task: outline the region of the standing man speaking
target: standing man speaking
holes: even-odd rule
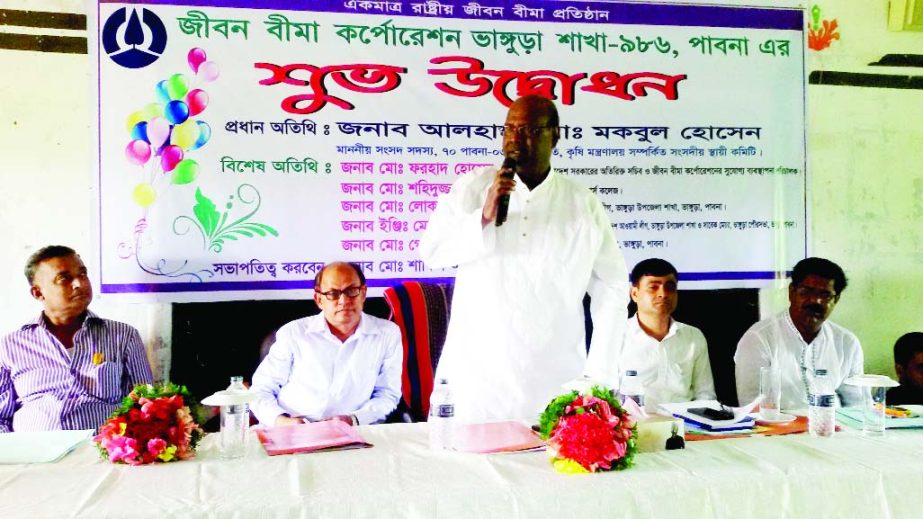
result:
[[[436,377],[447,378],[455,397],[456,416],[467,422],[523,418],[534,421],[551,398],[562,392],[561,385],[583,374],[611,382],[617,377],[615,366],[626,320],[627,270],[605,210],[595,194],[551,169],[551,154],[560,137],[558,113],[551,100],[531,95],[518,98],[509,108],[504,127],[503,150],[506,159],[500,168],[490,167],[473,171],[455,181],[450,193],[441,198],[421,241],[421,256],[430,269],[458,265],[451,321]],[[587,355],[582,301],[585,293],[590,295],[594,330],[590,349]]]

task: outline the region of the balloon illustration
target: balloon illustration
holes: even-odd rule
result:
[[[178,185],[187,184],[195,180],[197,176],[199,167],[197,162],[192,159],[185,159],[178,164],[173,172],[172,181],[173,183]]]
[[[191,48],[187,55],[187,61],[193,73],[197,73],[201,64],[206,61],[206,54],[204,50],[200,48]]]
[[[159,100],[163,103],[168,103],[171,99],[167,87],[167,80],[163,80],[158,82],[155,88],[155,92]]]
[[[219,76],[219,72],[217,64],[212,61],[206,61],[200,65],[199,69],[197,72],[197,77],[201,80],[205,82],[210,82],[215,80]]]
[[[162,150],[161,157],[161,165],[164,172],[172,171],[183,159],[184,154],[181,147],[174,145],[168,145]]]
[[[147,121],[155,117],[162,116],[163,114],[164,105],[160,103],[150,103],[141,111],[145,116],[144,120]]]
[[[132,198],[137,204],[143,208],[150,206],[156,200],[156,193],[153,187],[149,184],[145,183],[141,183],[135,187],[132,193]]]
[[[191,146],[195,144],[200,135],[200,130],[196,122],[190,119],[181,124],[174,126],[171,136],[171,143],[184,149],[190,149]]]
[[[186,102],[189,107],[190,115],[193,116],[197,115],[205,110],[209,100],[208,94],[204,91],[200,89],[195,89],[188,92],[186,96]]]
[[[149,142],[147,135],[147,128],[148,122],[142,121],[136,124],[130,133],[132,140],[139,140],[143,141],[147,143]]]
[[[126,127],[128,132],[132,132],[138,123],[150,119],[141,111],[137,111],[130,114],[126,122]]]
[[[148,122],[146,129],[148,140],[152,147],[158,150],[166,141],[170,133],[170,124],[163,117],[155,117]]]
[[[169,122],[173,124],[180,124],[186,121],[189,116],[189,107],[185,102],[176,100],[168,102],[164,109],[164,115]]]
[[[170,99],[176,100],[181,99],[186,95],[189,89],[188,80],[185,75],[176,73],[167,80],[166,86],[166,90],[170,97]]]
[[[138,165],[142,165],[148,162],[151,156],[151,149],[149,144],[143,140],[137,139],[130,141],[125,150],[126,156],[131,163]]]
[[[202,147],[207,143],[211,136],[211,130],[209,125],[203,121],[195,121],[198,127],[199,133],[198,137],[194,144],[188,149],[191,151]]]

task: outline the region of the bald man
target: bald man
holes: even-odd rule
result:
[[[551,168],[551,154],[560,137],[559,118],[553,102],[539,96],[524,96],[511,103],[504,126],[503,150],[507,160],[499,167],[486,167],[461,176],[439,202],[420,243],[421,257],[430,269],[458,265],[451,320],[436,377],[447,379],[455,397],[455,417],[467,422],[513,419],[537,420],[539,414],[553,397],[563,392],[562,385],[584,374],[615,383],[617,354],[620,349],[628,299],[627,270],[605,210],[596,195]],[[594,328],[590,350],[586,351],[583,298],[589,292]],[[508,220],[497,226],[497,213],[504,204],[508,206]]]
[[[401,393],[401,373],[403,353],[400,330],[394,323],[365,314],[363,310],[367,289],[364,275],[357,264],[337,262],[326,265],[316,276],[314,300],[322,313],[288,323],[277,331],[276,341],[254,374],[251,391],[259,397],[252,410],[261,424],[280,426],[320,420],[339,420],[351,425],[379,423],[395,408]]]

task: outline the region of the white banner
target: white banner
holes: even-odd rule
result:
[[[803,11],[794,9],[595,2],[518,1],[514,2],[296,1],[267,0],[257,10],[240,1],[189,1],[101,2],[91,24],[96,91],[98,150],[94,172],[99,200],[100,292],[168,301],[305,297],[321,264],[346,259],[362,264],[371,287],[386,287],[407,278],[451,278],[452,270],[429,271],[417,256],[418,240],[439,198],[457,177],[480,165],[499,165],[505,108],[520,94],[537,93],[554,99],[561,117],[561,136],[552,165],[596,192],[608,211],[629,265],[648,257],[663,257],[677,265],[685,288],[761,286],[806,254],[805,114]]]

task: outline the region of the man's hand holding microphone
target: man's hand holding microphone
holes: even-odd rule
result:
[[[510,194],[515,188],[516,184],[515,175],[517,164],[514,158],[507,156],[497,173],[487,195],[482,213],[482,227],[494,222],[496,226],[500,226],[506,221],[507,217],[510,199]]]

